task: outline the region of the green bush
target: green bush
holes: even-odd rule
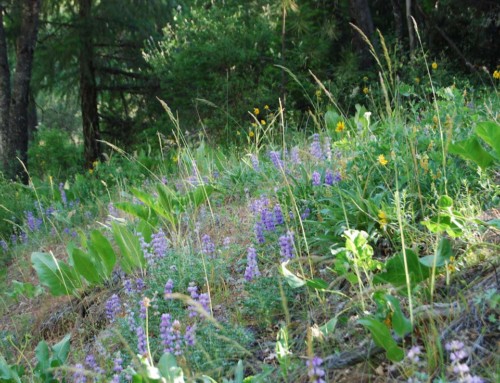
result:
[[[59,129],[51,128],[41,127],[35,136],[28,151],[28,168],[32,177],[43,178],[51,176],[59,180],[65,180],[83,168],[83,147],[68,133]]]

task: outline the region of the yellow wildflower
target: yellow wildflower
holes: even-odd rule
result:
[[[438,68],[438,64],[435,62],[434,61],[431,65],[431,66],[433,70],[437,70]]]
[[[315,94],[317,98],[320,98],[322,93],[321,90],[317,89],[319,90],[316,90]]]
[[[388,160],[385,158],[384,154],[382,154],[378,156],[378,161],[382,166],[386,166],[388,164]]]
[[[499,70],[495,70],[493,73],[493,78],[499,80],[500,80],[500,72]]]
[[[364,76],[363,79],[364,82],[367,82],[368,81],[368,77],[366,76]]]
[[[266,125],[266,121],[264,120],[262,120],[260,121],[261,125]]]
[[[237,136],[240,136],[241,133],[238,131],[236,132]]]
[[[249,132],[249,137],[252,138],[255,136],[254,132],[252,131]]]
[[[173,162],[177,163],[178,161],[178,156],[174,156],[173,158]]]
[[[420,84],[421,80],[419,77],[416,77],[415,80],[415,82],[417,85]]]
[[[250,125],[253,127],[257,127],[257,122],[256,124],[255,122]]]
[[[89,170],[89,174],[93,174],[94,171],[91,167]]]
[[[382,227],[386,226],[388,222],[388,218],[386,213],[384,211],[380,210],[378,213],[379,223],[381,226]]]
[[[266,104],[264,107],[265,110],[269,110],[269,106]]]
[[[259,108],[254,108],[254,115],[259,115],[260,113],[260,112]]]
[[[94,161],[92,165],[93,165],[93,168],[97,167],[99,163],[97,160],[95,161]]]
[[[368,87],[364,87],[363,90],[362,90],[365,95],[367,95],[369,92],[369,88]]]
[[[341,132],[345,130],[345,123],[343,121],[339,121],[336,126],[336,127],[335,131],[337,132]]]

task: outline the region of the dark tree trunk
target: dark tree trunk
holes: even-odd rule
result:
[[[406,0],[405,5],[408,30],[409,42],[410,54],[411,58],[414,58],[415,46],[415,33],[413,21],[413,10],[412,1],[410,0]]]
[[[367,37],[372,42],[374,31],[374,27],[371,12],[369,7],[368,0],[350,0],[350,15],[353,22]],[[369,47],[357,31],[354,31],[354,43],[355,49],[360,53],[362,69],[371,66],[372,62],[372,57],[369,51]]]
[[[10,87],[10,73],[7,55],[7,46],[5,32],[3,25],[3,9],[0,4],[0,168],[6,169],[8,158],[8,144],[7,140],[9,132],[8,127],[9,119],[10,97],[11,88]]]
[[[12,91],[10,103],[9,130],[7,151],[9,164],[7,171],[11,177],[19,176],[22,181],[26,183],[28,179],[20,160],[26,165],[27,161],[28,137],[28,114],[30,87],[35,45],[37,36],[41,0],[24,0],[21,6],[21,13],[22,17],[21,24],[20,33],[16,41],[16,64],[15,73],[13,79]]]
[[[97,98],[97,90],[95,78],[95,71],[93,51],[93,41],[91,19],[91,12],[92,0],[79,0],[79,16],[81,25],[80,34],[80,55],[79,59],[80,65],[80,86],[81,106],[83,130],[84,144],[84,158],[86,167],[91,168],[93,162],[99,159],[101,155],[101,146],[98,141],[100,137]]]
[[[402,48],[403,46],[404,30],[403,15],[401,5],[399,0],[391,0],[391,3],[392,7],[395,26],[396,34],[397,39],[399,47]]]

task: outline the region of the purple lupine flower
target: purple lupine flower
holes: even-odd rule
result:
[[[229,237],[225,237],[223,240],[223,244],[224,248],[228,249],[231,244],[231,238]]]
[[[135,291],[131,280],[129,279],[125,279],[123,282],[123,287],[126,294],[130,296],[131,295],[135,293]]]
[[[118,212],[113,203],[111,202],[109,203],[108,204],[108,214],[113,217],[118,217]]]
[[[137,326],[136,328],[137,344],[137,348],[140,355],[146,355],[147,353],[147,344],[146,335],[144,330],[142,326]]]
[[[323,362],[323,361],[320,357],[314,356],[312,359],[307,361],[306,364],[308,368],[308,375],[311,383],[325,383],[327,382],[323,379],[325,376],[325,371],[321,366]]]
[[[136,288],[137,292],[142,292],[145,288],[146,286],[142,278],[137,278],[135,282],[136,282]]]
[[[467,383],[484,383],[484,381],[481,377],[477,376],[470,376],[465,380],[466,382]]]
[[[198,301],[205,311],[206,312],[209,314],[210,314],[210,297],[208,293],[203,293],[199,295]]]
[[[254,171],[259,172],[260,170],[259,161],[258,157],[254,154],[252,154],[250,158]]]
[[[65,191],[63,182],[59,184],[59,188],[61,199],[61,200],[64,206],[68,205],[67,204],[67,197]]]
[[[157,258],[164,258],[167,253],[168,249],[168,242],[165,234],[161,228],[160,229],[157,233],[156,233],[152,235],[151,244],[154,254]]]
[[[136,234],[139,240],[142,252],[143,252],[144,258],[150,266],[154,266],[155,262],[155,258],[153,253],[150,250],[150,246],[145,240],[142,234],[142,233],[139,232]]]
[[[292,163],[296,165],[299,165],[301,162],[299,148],[296,146],[291,149],[290,158]]]
[[[194,282],[190,282],[190,283],[187,289],[190,294],[191,298],[195,301],[197,301],[199,297],[198,291],[198,287],[196,286]],[[197,312],[191,307],[193,306],[189,306],[188,309],[189,313],[189,317],[195,317],[197,316]]]
[[[457,363],[453,365],[453,371],[454,373],[459,375],[468,373],[470,371],[469,366],[465,363]]]
[[[285,223],[282,211],[280,204],[276,204],[274,207],[274,216],[275,220],[278,225],[281,225]]]
[[[4,252],[7,252],[8,248],[8,245],[6,241],[4,240],[0,240],[0,248],[2,248]]]
[[[82,364],[80,363],[74,365],[75,372],[73,374],[73,382],[76,383],[86,383],[87,381],[84,368]]]
[[[196,343],[196,326],[195,324],[191,326],[191,325],[186,326],[184,337],[184,341],[187,346],[194,346]]]
[[[290,231],[287,234],[279,237],[280,253],[282,257],[283,262],[290,259],[294,257],[293,235]]]
[[[453,362],[459,362],[464,359],[468,357],[468,354],[466,350],[462,349],[450,353],[450,360]]]
[[[117,294],[113,294],[107,301],[105,306],[106,310],[106,317],[112,324],[116,319],[116,317],[122,310],[121,302],[119,297]]]
[[[261,244],[265,243],[264,230],[264,229],[263,225],[261,221],[257,221],[255,224],[254,229],[256,237],[258,243]]]
[[[334,177],[333,172],[329,169],[327,169],[325,173],[325,184],[329,186],[332,186],[334,182]]]
[[[323,149],[326,160],[331,161],[332,157],[331,148],[331,138],[328,136],[327,136],[324,141],[325,141],[324,144]]]
[[[464,344],[463,342],[454,340],[450,342],[445,344],[445,349],[448,351],[458,351],[463,349],[465,345]]]
[[[266,207],[270,204],[269,199],[264,195],[260,197],[262,198],[258,198],[250,202],[250,209],[253,214],[256,215],[259,213]]]
[[[93,354],[88,354],[85,359],[85,362],[86,366],[93,370],[97,369],[98,367],[97,363]]]
[[[114,359],[113,366],[113,372],[120,374],[123,370],[123,362],[122,358],[118,357]]]
[[[204,234],[202,237],[202,253],[208,256],[213,258],[215,254],[215,245],[208,234]]]
[[[273,213],[272,213],[266,208],[261,211],[261,217],[262,225],[263,223],[265,229],[268,231],[274,232],[276,229],[276,227]]]
[[[164,289],[164,298],[166,299],[170,299],[170,295],[171,295],[173,291],[174,283],[170,278],[166,283]]]
[[[284,165],[282,160],[281,159],[281,153],[277,151],[270,151],[269,154],[269,156],[273,164],[278,170],[282,170],[284,169]]]
[[[311,210],[310,209],[309,207],[306,207],[302,213],[301,215],[301,219],[307,219],[310,215]]]
[[[25,211],[26,221],[28,228],[31,232],[35,232],[38,231],[43,222],[44,221],[40,219],[35,217],[32,211]]]
[[[174,320],[171,327],[172,331],[173,340],[174,346],[174,355],[178,356],[182,355],[182,348],[181,348],[183,337],[182,339],[181,330],[181,325],[179,321],[178,320]]]
[[[256,277],[260,276],[261,274],[258,267],[257,259],[257,255],[256,251],[253,247],[249,247],[248,249],[247,256],[247,265],[244,276],[247,281],[249,282],[255,278]]]
[[[25,231],[21,231],[20,236],[20,237],[22,243],[27,244],[28,242],[28,236],[26,232]]]
[[[126,314],[127,322],[128,326],[131,331],[136,328],[137,324],[135,319],[134,316],[135,315],[133,311],[130,307],[126,307]]]
[[[321,184],[321,176],[319,172],[315,171],[312,174],[312,185],[315,186],[320,186]]]
[[[413,363],[418,363],[420,359],[419,356],[421,353],[421,348],[418,346],[414,346],[410,348],[407,354],[407,358]]]
[[[322,159],[323,158],[323,154],[320,142],[320,138],[319,134],[316,133],[312,135],[313,140],[310,147],[310,154],[314,157],[318,159]]]
[[[168,184],[168,180],[166,176],[162,176],[161,181],[161,182],[163,185],[167,185]]]
[[[13,234],[10,236],[10,240],[12,244],[16,244],[18,242],[18,238],[17,235]]]
[[[163,352],[166,353],[166,352],[173,353],[174,343],[174,338],[172,333],[172,329],[171,314],[162,314],[160,324],[160,335],[161,343],[163,347]]]

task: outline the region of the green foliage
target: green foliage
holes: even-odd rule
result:
[[[52,295],[56,296],[76,294],[78,289],[82,287],[82,283],[79,276],[74,268],[63,262],[56,259],[52,253],[46,253],[34,252],[31,257],[32,264],[36,271],[41,284],[49,288]]]
[[[392,361],[395,362],[401,361],[404,357],[404,351],[399,347],[394,339],[393,339],[389,330],[385,324],[372,317],[367,316],[357,321],[369,330],[375,342],[378,346],[383,348],[386,352],[387,358]]]
[[[83,168],[83,159],[82,161],[83,150],[82,146],[77,143],[82,140],[78,137],[71,137],[69,133],[63,130],[56,128],[47,128],[42,126],[36,133],[34,139],[31,143],[28,153],[28,167],[32,177],[43,178],[50,176],[57,180],[64,180],[69,178],[76,173],[81,172]]]

